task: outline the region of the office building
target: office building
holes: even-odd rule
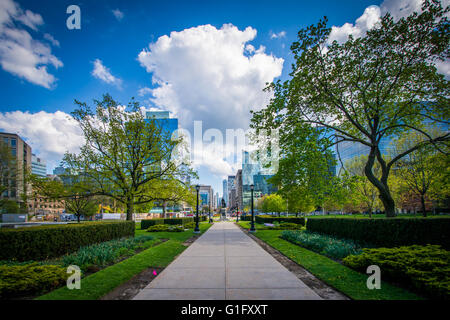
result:
[[[25,183],[25,177],[26,171],[31,171],[32,153],[31,147],[21,138],[16,134],[0,132],[0,141],[10,148],[13,158],[15,161],[15,166],[9,171],[8,176],[1,177],[5,183],[3,183],[6,189],[1,195],[1,198],[5,198],[23,204],[22,195],[31,193],[31,186]]]
[[[207,206],[211,208],[212,210],[213,206],[213,200],[214,202],[213,194],[214,192],[211,186],[207,185],[200,185],[199,194],[199,210],[201,211],[203,207]]]
[[[223,183],[223,188],[222,199],[226,202],[224,203],[228,204],[228,194],[227,181],[225,178],[222,183]]]
[[[34,154],[32,154],[32,160],[31,165],[32,169],[32,174],[34,174],[42,177],[46,177],[47,173],[46,161],[43,159],[39,157],[38,157]]]

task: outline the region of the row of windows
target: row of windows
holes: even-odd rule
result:
[[[9,145],[9,143],[12,147],[16,147],[17,141],[15,138],[9,138],[5,137],[4,139],[4,143]]]

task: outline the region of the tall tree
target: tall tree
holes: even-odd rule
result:
[[[440,154],[430,145],[425,145],[409,153],[398,161],[394,170],[395,174],[399,177],[404,187],[403,189],[411,195],[420,199],[421,208],[423,216],[426,217],[426,207],[425,203],[427,198],[433,198],[432,190],[438,190],[434,187],[438,184],[441,186],[441,190],[445,192],[446,188],[442,188],[442,182],[448,174],[449,168],[445,164],[445,158]],[[415,132],[411,132],[394,141],[394,147],[395,153],[401,153],[415,145],[420,144],[424,139],[423,135],[418,134]],[[428,133],[432,136],[440,135],[441,133],[433,133]]]
[[[95,111],[85,103],[75,101],[79,108],[71,113],[82,129],[86,143],[81,149],[79,154],[66,153],[63,162],[70,169],[82,173],[95,183],[91,194],[108,196],[125,205],[127,209],[127,220],[132,220],[135,205],[139,205],[159,200],[149,190],[149,185],[155,181],[189,174],[193,171],[176,157],[177,146],[181,139],[176,138],[172,139],[171,133],[155,121],[147,121],[140,111],[139,103],[132,99],[127,108],[121,106],[108,95],[104,95],[102,101],[94,100]]]
[[[92,182],[86,176],[77,174],[65,174],[62,181],[60,178],[41,177],[34,175],[29,175],[29,180],[33,187],[33,192],[35,197],[39,197],[47,201],[58,200],[64,202],[66,212],[74,214],[79,222],[82,215],[87,216],[91,216],[97,212],[98,206],[91,191],[93,188]]]
[[[278,214],[279,217],[281,213],[282,212],[286,210],[286,200],[281,197],[280,195],[276,194],[271,194],[264,199],[264,206],[267,211],[272,213],[274,212]]]
[[[426,124],[449,123],[449,85],[443,75],[438,73],[434,63],[438,61],[444,61],[450,57],[449,43],[450,35],[447,15],[450,7],[444,9],[439,2],[426,0],[423,4],[422,13],[416,12],[405,18],[395,21],[389,13],[382,17],[378,23],[362,37],[354,39],[351,35],[346,43],[340,44],[335,41],[330,45],[328,41],[331,29],[326,27],[327,19],[298,32],[298,41],[294,42],[291,47],[295,60],[290,79],[283,83],[279,81],[268,86],[268,90],[274,91],[274,97],[266,108],[254,114],[252,121],[256,128],[266,128],[275,119],[283,129],[291,127],[297,123],[308,123],[328,128],[333,136],[336,144],[346,141],[364,145],[368,150],[368,157],[365,167],[365,174],[369,180],[378,190],[380,199],[388,217],[395,216],[395,203],[388,185],[389,174],[397,161],[426,144],[431,144],[438,148],[440,143],[449,140],[450,134],[446,133],[437,137],[431,137],[424,130]],[[400,135],[412,129],[425,137],[423,141],[388,160],[383,157],[380,142],[383,137]],[[379,179],[372,171],[376,160],[382,169]]]

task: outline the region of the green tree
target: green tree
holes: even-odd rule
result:
[[[287,201],[287,211],[295,213],[296,217],[301,213],[308,213],[312,212],[316,208],[313,196],[309,193],[307,189],[303,187],[296,186],[288,189],[282,189],[278,191]]]
[[[432,190],[436,191],[441,190],[445,192],[446,188],[444,186],[449,183],[444,181],[445,177],[448,177],[449,168],[445,164],[445,158],[442,154],[438,153],[434,147],[430,145],[423,145],[423,146],[409,153],[397,162],[394,172],[399,178],[403,186],[403,190],[420,199],[421,208],[423,216],[426,217],[426,207],[425,203],[427,198],[431,199],[435,194],[433,196]],[[424,136],[412,131],[393,141],[395,153],[401,153],[415,145],[421,144],[424,140]],[[442,134],[441,133],[429,133],[433,136]],[[435,187],[439,185],[439,189]]]
[[[268,196],[264,199],[264,203],[263,208],[264,206],[266,212],[277,213],[279,217],[282,211],[283,213],[286,209],[286,200],[281,197],[280,195],[276,194],[272,194]]]
[[[47,200],[59,200],[64,202],[66,212],[74,214],[79,222],[82,215],[87,216],[92,216],[98,211],[98,204],[94,199],[94,195],[90,192],[93,188],[92,184],[86,176],[73,174],[73,175],[66,174],[64,177],[65,184],[59,177],[55,179],[46,177],[41,177],[34,175],[30,175],[29,179],[33,187],[33,192],[35,196],[39,196]]]
[[[379,198],[378,195],[378,189],[369,181],[364,172],[367,161],[367,156],[364,155],[352,158],[345,163],[345,179],[349,179],[349,184],[352,184],[353,198],[359,205],[361,207],[369,213],[369,217],[372,217],[372,212],[378,205]],[[381,175],[381,169],[377,161],[374,165],[373,172],[378,179]]]
[[[135,205],[140,205],[158,200],[158,197],[151,192],[151,185],[154,181],[192,174],[192,170],[176,156],[177,146],[182,140],[178,138],[172,139],[171,134],[155,121],[146,121],[139,108],[139,103],[132,99],[127,108],[122,107],[108,95],[104,95],[102,101],[94,100],[96,107],[94,112],[91,107],[84,103],[75,100],[78,109],[71,113],[82,129],[86,142],[78,154],[66,153],[63,162],[70,169],[83,174],[93,182],[91,193],[95,195],[102,195],[110,197],[125,205],[127,214],[127,220],[132,220]]]
[[[267,89],[274,91],[274,97],[266,108],[254,113],[252,121],[256,127],[265,127],[266,123],[278,123],[281,130],[289,128],[299,123],[308,123],[327,128],[337,144],[346,141],[363,145],[368,148],[368,156],[364,171],[370,182],[377,188],[387,216],[395,216],[395,203],[388,185],[388,180],[392,167],[403,157],[427,144],[437,147],[444,141],[448,141],[450,137],[449,132],[437,137],[430,137],[424,130],[426,120],[432,124],[449,121],[449,89],[448,82],[443,75],[438,73],[434,63],[438,61],[443,61],[450,56],[449,45],[450,33],[447,17],[450,8],[443,8],[438,1],[424,1],[421,13],[414,13],[395,22],[389,13],[383,16],[377,25],[360,38],[349,37],[348,41],[342,44],[335,42],[329,45],[328,40],[331,29],[326,26],[326,18],[318,23],[298,32],[298,40],[292,44],[291,49],[295,59],[290,79],[284,82],[279,81],[270,85]],[[400,135],[409,130],[413,130],[425,136],[423,141],[388,160],[383,157],[380,147],[380,142],[383,137]],[[381,174],[379,178],[372,172],[376,161],[380,164]]]

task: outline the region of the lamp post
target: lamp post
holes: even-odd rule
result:
[[[196,225],[194,231],[194,233],[200,233],[199,226],[199,194],[200,186],[198,185],[196,185],[197,198],[196,209]]]
[[[252,216],[250,232],[254,232],[256,231],[254,223],[255,222],[254,213],[254,198],[253,194],[254,190],[254,184],[250,185],[251,193],[251,212]]]
[[[212,223],[213,222],[211,216],[211,204],[208,209],[209,209],[209,223]]]

